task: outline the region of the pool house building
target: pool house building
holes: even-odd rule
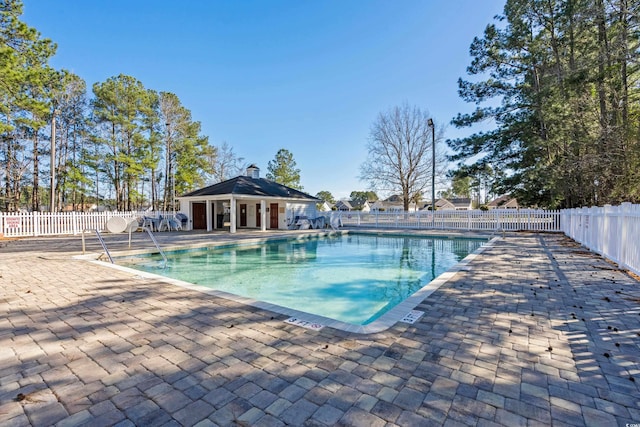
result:
[[[287,229],[295,216],[300,215],[315,217],[316,211],[316,205],[320,200],[308,194],[264,178],[259,178],[259,168],[252,164],[247,169],[246,174],[193,191],[177,198],[180,203],[180,211],[188,215],[189,219],[186,229],[191,230],[205,230],[209,231],[228,228],[231,233],[235,233],[237,229],[260,229],[264,231],[271,229]]]

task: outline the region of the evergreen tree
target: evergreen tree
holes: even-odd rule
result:
[[[5,210],[17,210],[20,206],[20,199],[28,167],[32,164],[32,205],[38,205],[39,168],[38,159],[42,151],[40,147],[41,131],[50,118],[51,102],[48,92],[52,83],[53,70],[49,67],[48,62],[55,52],[57,46],[49,40],[42,38],[39,32],[19,20],[23,10],[22,2],[18,0],[5,0],[0,3],[0,162],[3,166],[2,175],[4,183],[0,192],[0,200],[4,200]]]
[[[201,135],[201,123],[192,121],[191,112],[183,106],[175,94],[164,92],[160,92],[160,112],[165,124],[165,132],[164,136],[165,144],[165,172],[164,199],[163,207],[165,211],[173,201],[173,194],[182,194],[204,184],[206,176],[212,172],[212,166],[209,160],[214,154],[214,149],[208,143],[208,138]]]
[[[331,192],[322,190],[315,195],[315,197],[324,201],[331,204],[335,204],[335,199]]]
[[[175,95],[148,90],[134,77],[121,75],[93,85],[94,98],[91,102],[91,121],[88,113],[85,81],[71,73],[52,69],[47,63],[55,52],[56,45],[19,20],[23,9],[21,0],[3,0],[0,4],[0,200],[5,210],[16,210],[27,205],[38,210],[46,193],[55,195],[53,210],[71,201],[74,209],[84,205],[85,198],[94,197],[99,204],[101,186],[105,179],[115,191],[115,209],[128,209],[144,206],[145,198],[144,182],[151,182],[151,203],[156,207],[160,163],[164,160],[163,166],[173,165],[174,169],[164,171],[165,181],[170,175],[176,193],[184,192],[204,183],[206,176],[211,173],[211,160],[216,151],[207,144],[207,137],[200,135],[200,123],[192,121],[190,112],[182,106]],[[47,162],[42,160],[55,147],[55,157],[49,165],[49,177],[55,171],[56,185],[48,191],[43,176]],[[50,137],[54,120],[56,145],[52,148]],[[169,194],[165,183],[165,208]]]
[[[588,205],[596,202],[596,193],[601,192],[600,202],[640,201],[640,181],[634,165],[640,157],[638,104],[630,101],[640,95],[639,88],[631,83],[638,78],[638,3],[619,0],[605,3],[601,0],[508,0],[499,23],[487,26],[483,37],[474,39],[470,49],[473,60],[467,71],[479,81],[458,80],[461,98],[480,106],[472,113],[458,115],[452,122],[459,127],[470,126],[481,121],[494,120],[495,130],[448,142],[455,151],[454,160],[473,160],[473,167],[479,170],[491,164],[499,174],[494,187],[497,193],[512,193],[524,204],[555,208]]]
[[[277,153],[274,160],[268,162],[268,170],[266,178],[292,188],[302,190],[303,188],[300,182],[300,169],[296,169],[296,163],[291,152],[285,149],[280,149]]]
[[[116,199],[116,209],[121,210],[129,210],[133,208],[133,203],[136,193],[136,183],[142,178],[150,160],[146,157],[150,154],[149,145],[152,140],[150,132],[150,125],[156,120],[152,117],[158,113],[154,107],[156,100],[156,93],[145,89],[141,82],[130,76],[121,75],[107,79],[104,83],[97,83],[92,86],[95,97],[93,101],[93,113],[97,126],[95,137],[97,142],[102,146],[107,148],[104,158],[104,168],[114,187]]]
[[[357,206],[361,206],[367,201],[378,201],[378,195],[373,191],[352,191],[350,194],[350,199],[353,205]]]
[[[74,211],[83,206],[90,193],[92,182],[87,175],[87,160],[90,125],[87,115],[86,83],[79,76],[64,70],[60,73],[59,87],[54,94],[56,125],[56,185],[55,192],[58,196],[57,201],[58,207],[62,207],[65,201],[69,201]]]

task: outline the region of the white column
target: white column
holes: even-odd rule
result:
[[[261,231],[266,231],[267,214],[266,209],[266,202],[263,198],[260,202],[261,204]]]
[[[207,231],[212,231],[212,225],[211,227],[212,222],[211,220],[212,216],[211,207],[211,202],[210,200],[206,200],[206,217],[207,227]]]
[[[230,203],[230,233],[236,233],[236,210],[237,210],[235,197],[231,196]]]
[[[217,201],[212,201],[212,217],[213,219],[212,224],[212,229],[214,230],[218,228],[217,225]]]

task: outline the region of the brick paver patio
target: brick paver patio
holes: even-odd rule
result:
[[[0,241],[0,425],[50,426],[183,426],[397,426],[460,425],[547,426],[576,425],[607,426],[640,423],[640,282],[560,234],[511,234],[501,239],[416,308],[426,313],[415,325],[400,323],[385,331],[370,335],[357,335],[326,328],[318,332],[283,323],[284,316],[72,258],[79,250],[79,238]]]

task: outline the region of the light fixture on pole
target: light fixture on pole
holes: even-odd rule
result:
[[[435,224],[435,128],[433,120],[430,117],[428,120],[428,125],[432,131],[432,217]]]

